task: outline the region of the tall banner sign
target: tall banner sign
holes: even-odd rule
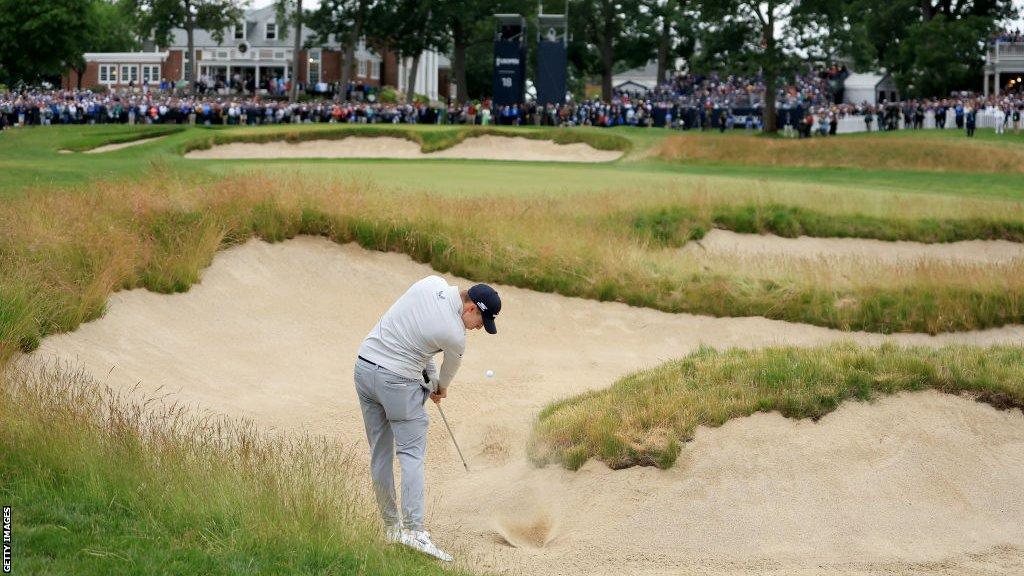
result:
[[[525,67],[524,48],[518,43],[497,40],[494,44],[494,100],[496,105],[508,105],[519,104],[524,101],[525,85]]]
[[[567,76],[566,19],[564,15],[547,15],[543,14],[538,17],[537,50],[537,75],[536,79],[537,101],[538,105],[555,104],[563,104],[565,100]]]
[[[565,100],[566,88],[566,75],[567,57],[565,44],[558,42],[540,42],[537,49],[538,58],[537,67],[537,102],[542,105],[551,104],[563,104]]]
[[[525,19],[519,15],[499,15],[495,15],[497,25],[494,43],[494,61],[493,92],[494,104],[499,106],[520,104],[524,102],[525,90]]]

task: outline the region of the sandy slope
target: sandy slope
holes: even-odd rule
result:
[[[596,149],[584,143],[558,144],[548,140],[534,140],[521,137],[505,137],[485,135],[471,138],[444,150],[424,154],[417,143],[401,138],[377,137],[349,137],[338,140],[317,140],[297,142],[233,143],[218,145],[206,150],[196,150],[186,153],[185,158],[202,159],[263,159],[286,158],[383,158],[406,159],[446,158],[461,159],[573,162],[609,162],[622,157],[622,151],[605,151]]]
[[[479,568],[525,574],[1024,574],[1024,418],[1020,411],[1002,412],[972,401],[930,392],[887,398],[874,405],[847,404],[818,423],[790,421],[771,413],[735,420],[716,430],[700,429],[671,471],[637,468],[614,472],[593,461],[576,474],[552,467],[537,471],[524,462],[523,446],[535,413],[550,400],[607,385],[627,372],[685,354],[699,345],[756,347],[779,343],[810,345],[846,338],[873,344],[886,338],[754,318],[726,319],[679,315],[499,286],[504,303],[497,336],[471,332],[466,360],[444,406],[473,470],[466,474],[432,405],[428,463],[428,523],[438,542],[458,552],[462,561]],[[190,293],[167,296],[137,290],[113,294],[107,315],[73,333],[47,338],[32,360],[66,359],[77,363],[122,390],[140,382],[142,391],[174,392],[177,399],[281,429],[323,433],[352,444],[366,462],[359,409],[352,385],[352,365],[360,340],[398,295],[431,270],[399,254],[375,253],[308,237],[274,245],[255,241],[221,253]],[[931,346],[949,342],[1024,343],[1024,326],[945,336],[901,335],[892,340]]]
[[[892,242],[870,239],[844,238],[816,238],[803,236],[796,238],[785,238],[773,235],[741,234],[725,230],[713,229],[701,241],[688,243],[683,249],[697,255],[710,254],[735,254],[747,257],[774,256],[798,259],[854,259],[892,264],[925,261],[955,262],[981,264],[1002,264],[1024,259],[1024,244],[1000,240],[994,241],[975,240],[941,244],[929,244],[902,241]]]
[[[111,144],[101,146],[87,150],[83,153],[89,154],[110,152],[126,148],[154,142],[166,137],[164,136],[157,136],[159,137],[148,138],[144,138],[121,143]]]

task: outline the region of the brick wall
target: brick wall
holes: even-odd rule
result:
[[[88,62],[82,78],[81,88],[86,89],[99,84],[98,77],[98,64],[94,62]],[[71,90],[79,88],[77,72],[69,69],[63,76],[62,81],[62,88]]]
[[[170,50],[166,61],[162,63],[161,72],[161,77],[171,81],[177,81],[182,78],[183,70],[183,52],[180,50]]]
[[[341,76],[341,62],[343,55],[340,51],[326,50],[322,50],[321,71],[322,81],[329,83],[339,82]]]

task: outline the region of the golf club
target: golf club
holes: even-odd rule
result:
[[[451,437],[459,455],[467,472],[469,472],[468,465],[455,438],[453,433],[442,409],[439,403],[436,404],[446,427]],[[429,377],[427,371],[423,370],[422,374],[424,382],[429,384]]]
[[[437,407],[446,426],[461,459],[467,472],[469,472],[468,465],[454,436],[443,411],[439,403]]]

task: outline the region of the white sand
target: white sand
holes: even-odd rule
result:
[[[166,136],[160,136],[156,137],[139,139],[127,142],[111,144],[101,146],[87,150],[83,153],[89,154],[102,153],[115,151],[123,149],[153,142],[163,139]]]
[[[606,386],[628,372],[684,355],[702,342],[719,348],[776,344],[813,345],[848,337],[868,345],[886,340],[933,346],[949,342],[1024,344],[1024,326],[945,336],[852,334],[759,318],[724,319],[668,313],[499,286],[504,303],[497,336],[471,332],[466,358],[444,408],[473,470],[466,474],[432,404],[428,454],[428,526],[439,543],[454,550],[469,567],[523,574],[859,574],[1023,574],[1024,566],[1024,417],[1019,410],[1003,412],[970,400],[929,392],[888,397],[873,405],[848,403],[816,424],[765,413],[732,421],[717,430],[700,429],[671,471],[635,468],[614,472],[593,460],[576,474],[554,467],[538,470],[525,463],[524,446],[534,416],[550,400]],[[166,296],[137,290],[114,293],[106,316],[71,333],[47,338],[30,360],[64,359],[77,363],[116,389],[173,392],[172,398],[279,429],[323,433],[358,447],[361,467],[367,463],[358,401],[352,386],[352,366],[361,338],[409,284],[432,271],[403,255],[372,252],[308,237],[273,245],[255,241],[221,253],[190,293]]]
[[[1004,264],[1024,259],[1024,244],[1000,240],[994,241],[975,240],[940,244],[930,244],[902,241],[892,242],[869,239],[841,238],[816,238],[803,236],[796,238],[785,238],[773,235],[741,234],[725,230],[713,229],[701,241],[688,243],[682,250],[698,255],[734,254],[746,257],[775,256],[796,259],[840,259],[865,260],[889,264],[908,263],[919,261],[957,262],[979,264]]]
[[[233,143],[218,145],[206,150],[189,151],[184,157],[195,159],[353,158],[429,159],[434,158],[568,162],[610,162],[621,157],[623,152],[598,150],[584,143],[559,144],[546,140],[534,140],[521,137],[505,137],[485,135],[470,138],[445,150],[424,154],[417,143],[398,137],[348,137],[337,140],[315,140],[290,143],[284,141],[260,143]]]

